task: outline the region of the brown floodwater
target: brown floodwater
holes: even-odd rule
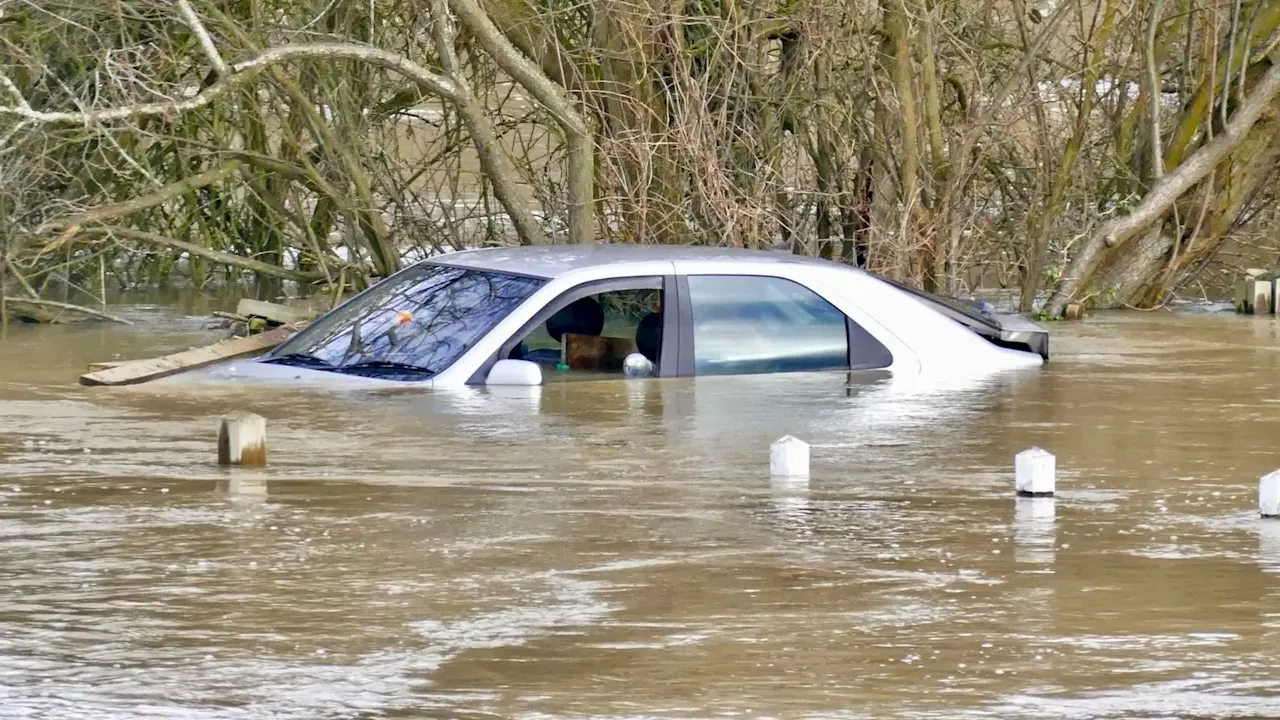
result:
[[[1256,516],[1257,477],[1280,466],[1280,321],[1221,313],[1115,313],[1053,328],[1053,360],[1045,369],[944,388],[843,374],[558,383],[537,390],[368,393],[230,389],[178,382],[113,389],[81,388],[75,380],[88,362],[169,352],[217,338],[200,310],[131,307],[137,326],[12,327],[0,345],[0,718],[647,718],[1280,717],[1280,523]],[[217,417],[236,408],[269,418],[269,468],[231,472],[214,466]],[[1058,497],[1017,500],[1012,491],[1013,455],[1033,445],[1058,455]],[[788,433],[813,444],[813,476],[808,485],[768,478],[768,443]]]

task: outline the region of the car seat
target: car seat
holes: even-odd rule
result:
[[[637,350],[648,359],[656,365],[659,361],[661,347],[663,320],[662,312],[654,312],[648,314],[641,319],[637,327],[635,338]]]

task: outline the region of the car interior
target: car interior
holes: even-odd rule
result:
[[[546,379],[567,378],[624,374],[624,363],[628,356],[638,353],[652,363],[652,374],[656,375],[661,351],[662,329],[661,290],[639,289],[604,292],[581,298],[564,307],[522,338],[507,357],[535,362],[543,366]]]

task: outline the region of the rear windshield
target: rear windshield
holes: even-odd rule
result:
[[[423,263],[389,277],[312,324],[275,349],[265,360],[303,365],[317,369],[368,375],[407,374],[403,379],[427,377],[445,370],[524,300],[544,284],[546,280],[488,271]]]

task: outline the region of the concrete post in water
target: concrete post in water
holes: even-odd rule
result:
[[[1054,455],[1037,447],[1032,447],[1017,454],[1015,458],[1015,488],[1017,496],[1032,497],[1050,497],[1054,495],[1056,482],[1056,460]]]
[[[1273,299],[1273,282],[1270,280],[1255,280],[1250,280],[1251,292],[1251,300],[1252,304],[1251,311],[1254,314],[1271,314],[1274,312]]]
[[[264,466],[266,462],[266,419],[253,413],[239,411],[228,414],[221,419],[218,438],[218,463],[223,466]]]
[[[1263,518],[1280,518],[1280,469],[1262,476],[1259,481],[1258,500],[1260,513]]]
[[[1263,269],[1251,269],[1246,272],[1246,277],[1236,281],[1234,289],[1234,303],[1236,311],[1245,314],[1271,314],[1275,312],[1275,279],[1268,277]]]
[[[770,469],[772,477],[809,478],[809,445],[803,441],[789,435],[779,439],[772,444],[770,450]]]

